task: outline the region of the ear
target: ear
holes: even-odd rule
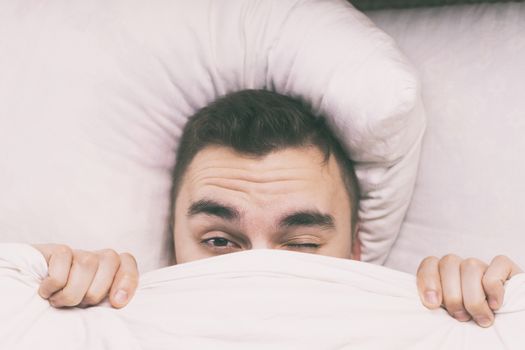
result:
[[[359,226],[357,226],[356,229],[356,233],[354,237],[354,239],[352,243],[352,259],[360,261],[361,259],[361,242],[359,236]]]

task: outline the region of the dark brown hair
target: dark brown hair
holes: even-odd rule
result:
[[[328,127],[324,117],[314,115],[309,107],[302,101],[270,91],[262,90],[244,90],[226,95],[198,111],[186,124],[177,152],[177,159],[173,174],[173,182],[171,215],[173,216],[175,200],[185,171],[197,153],[206,147],[212,145],[228,147],[239,153],[256,157],[262,157],[273,151],[293,147],[316,146],[324,155],[324,162],[328,161],[330,155],[334,155],[341,170],[341,174],[346,187],[352,208],[351,219],[353,233],[357,222],[359,198],[359,189],[352,162],[339,142]]]

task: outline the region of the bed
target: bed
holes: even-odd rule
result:
[[[0,323],[0,348],[152,349],[183,348],[265,349],[269,348],[450,349],[521,349],[525,342],[519,325],[525,320],[525,279],[520,274],[507,283],[505,303],[489,330],[453,320],[444,310],[427,311],[420,303],[413,276],[422,257],[451,253],[488,259],[504,253],[525,268],[521,218],[524,166],[520,161],[523,147],[525,59],[525,7],[523,2],[470,4],[436,7],[436,2],[404,2],[417,8],[391,9],[386,2],[355,2],[365,16],[343,0],[230,1],[227,5],[208,0],[174,2],[113,0],[85,2],[50,1],[38,5],[31,1],[0,2],[0,150],[0,293]],[[194,111],[227,92],[247,88],[265,88],[307,99],[317,112],[324,114],[355,160],[362,193],[360,213],[364,263],[289,252],[245,252],[172,267],[172,243],[167,223],[174,151],[184,123]],[[84,249],[112,248],[136,255],[142,275],[136,298],[123,310],[114,310],[107,304],[85,309],[56,310],[36,294],[39,282],[46,273],[46,261],[27,243],[62,243]]]

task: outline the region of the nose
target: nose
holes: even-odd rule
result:
[[[251,248],[249,249],[273,249],[272,243],[270,241],[262,239],[258,239],[251,242]]]

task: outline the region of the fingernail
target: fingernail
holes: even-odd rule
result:
[[[120,304],[124,304],[127,300],[128,295],[127,292],[121,289],[117,291],[114,298],[116,302]]]
[[[459,321],[466,321],[470,319],[470,315],[468,314],[464,311],[459,311],[454,313],[453,312],[453,317]]]
[[[438,296],[436,292],[434,291],[427,291],[425,294],[425,298],[427,302],[427,303],[431,304],[435,304],[434,305],[439,303],[438,298]]]
[[[494,310],[498,308],[499,306],[499,304],[496,298],[490,297],[488,301],[490,308]]]
[[[486,317],[481,317],[476,319],[476,323],[483,327],[489,327],[492,323],[491,319]]]

